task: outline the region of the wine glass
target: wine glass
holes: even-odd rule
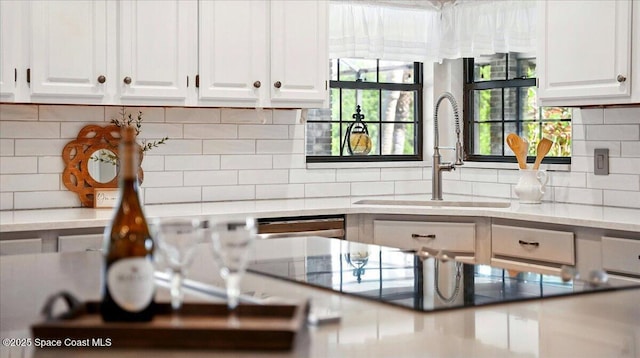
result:
[[[153,229],[161,260],[166,264],[171,276],[171,283],[170,288],[172,308],[177,311],[182,307],[183,297],[183,292],[182,288],[187,269],[191,263],[194,255],[196,246],[201,241],[203,233],[200,220],[193,218],[162,218],[153,221]]]
[[[252,243],[257,233],[256,220],[252,218],[248,218],[241,220],[219,221],[210,226],[210,238],[212,242],[213,252],[214,259],[221,275],[225,282],[227,294],[227,306],[232,313],[239,303],[240,289],[240,282],[245,271]]]
[[[353,242],[348,242],[348,248],[349,252],[344,255],[346,261],[353,269],[353,276],[357,278],[357,282],[361,283],[362,278],[360,277],[365,274],[365,270],[364,266],[368,263],[369,254],[367,245],[359,243]]]

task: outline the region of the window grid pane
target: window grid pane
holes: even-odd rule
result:
[[[529,142],[529,156],[535,156],[537,144],[543,137],[551,139],[554,143],[548,156],[558,157],[555,161],[570,160],[571,136],[571,112],[570,108],[554,107],[537,107],[535,80],[536,70],[536,62],[534,57],[524,54],[511,53],[486,56],[465,60],[465,93],[466,99],[464,103],[465,121],[465,148],[469,158],[481,160],[480,156],[489,156],[493,159],[503,157],[502,161],[515,162],[515,157],[505,142],[506,135],[512,132],[521,136]]]
[[[422,90],[421,69],[415,63],[354,59],[331,60],[331,72],[330,109],[310,110],[307,121],[306,136],[307,159],[316,157],[313,161],[340,159],[360,161],[383,160],[398,160],[392,158],[405,158],[402,160],[421,160],[421,112]],[[354,115],[359,104],[372,144],[371,151],[366,155],[350,155],[348,151],[348,142],[345,138],[349,125],[355,122]]]

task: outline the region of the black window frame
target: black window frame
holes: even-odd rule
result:
[[[416,91],[415,100],[413,104],[414,108],[414,122],[386,121],[381,120],[382,116],[382,105],[379,106],[379,115],[377,121],[370,121],[365,119],[365,123],[378,124],[381,130],[384,123],[411,123],[415,125],[414,132],[414,142],[415,154],[405,155],[380,155],[376,154],[360,155],[347,155],[341,152],[340,155],[311,155],[305,154],[306,159],[306,163],[356,162],[386,162],[409,161],[423,161],[423,121],[424,117],[423,108],[423,64],[420,62],[414,62],[414,83],[367,82],[362,80],[348,81],[333,80],[329,81],[329,90],[334,89],[340,89],[340,117],[342,117],[342,89],[371,90],[378,90],[379,94],[379,103],[382,104],[382,90],[399,91]],[[351,118],[333,118],[329,121],[307,119],[306,123],[339,123],[341,142],[344,137],[344,124],[349,124],[355,121]],[[380,59],[376,59],[376,78],[380,79]],[[378,146],[382,141],[382,131],[378,129]],[[337,69],[337,73],[340,74],[340,59],[336,59]]]
[[[463,91],[463,124],[465,161],[474,162],[518,163],[516,157],[505,155],[506,144],[503,140],[502,147],[502,155],[486,155],[474,154],[474,149],[473,145],[475,139],[474,124],[479,122],[474,121],[474,91],[479,90],[513,88],[537,87],[537,77],[528,78],[522,77],[518,78],[494,80],[474,81],[474,72],[475,58],[464,58],[464,71],[463,76],[464,80]],[[554,157],[548,156],[543,159],[543,163],[548,164],[571,164],[571,157]],[[482,123],[502,123],[503,139],[506,139],[505,124],[505,113],[504,108],[505,104],[503,99],[502,104],[503,108],[501,120],[482,121]],[[515,122],[519,133],[522,124],[527,121],[518,118],[515,120],[507,120],[510,122]],[[509,64],[510,54],[505,54],[506,60],[505,66],[508,70]],[[530,163],[535,160],[535,156],[528,155],[527,162]],[[540,131],[543,121],[538,118]],[[566,120],[557,120],[572,122],[573,118]],[[520,91],[516,91],[516,95],[520,97]],[[521,110],[516,111],[520,117]],[[519,107],[520,102],[518,99],[516,102]]]

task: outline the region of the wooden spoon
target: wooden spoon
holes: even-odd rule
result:
[[[514,153],[518,162],[520,169],[527,169],[526,159],[528,146],[526,142],[515,133],[511,133],[507,136],[506,141],[507,143]]]
[[[541,138],[543,139],[538,143],[537,148],[536,158],[533,167],[534,171],[538,169],[544,156],[548,153],[553,143],[551,140],[545,138]]]

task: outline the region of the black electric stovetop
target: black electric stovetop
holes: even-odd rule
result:
[[[590,293],[623,289],[609,284],[595,285],[575,279],[566,282],[559,276],[509,270],[496,267],[463,263],[453,260],[445,260],[387,247],[350,242],[342,240],[313,237],[264,240],[256,242],[254,249],[260,254],[249,264],[248,271],[318,287],[420,311],[429,311],[477,306],[492,304]]]

